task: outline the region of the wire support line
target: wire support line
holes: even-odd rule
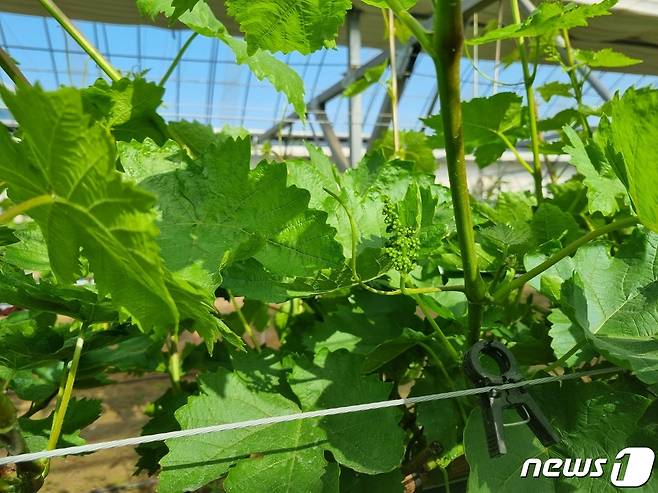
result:
[[[480,387],[442,393],[346,406],[279,416],[273,416],[243,421],[140,436],[89,444],[10,456],[0,458],[0,465],[15,464],[71,455],[78,455],[121,447],[130,447],[150,443],[227,431],[294,421],[360,412],[395,407],[412,405],[427,402],[463,397],[487,393],[494,390],[500,391],[523,387],[535,386],[554,382],[621,372],[622,368],[612,367],[595,370],[590,370],[557,376],[551,376],[500,385]]]

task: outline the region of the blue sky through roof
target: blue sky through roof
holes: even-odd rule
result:
[[[217,40],[197,36],[169,81],[161,114],[169,119],[199,120],[220,128],[225,125],[243,126],[256,133],[265,130],[280,121],[291,110],[285,98],[277,94],[267,82],[258,81],[247,69],[236,65],[229,50]],[[0,13],[0,43],[19,63],[27,77],[50,89],[63,85],[86,86],[103,75],[95,65],[51,18]],[[189,33],[148,26],[128,26],[79,21],[75,23],[110,61],[123,72],[137,72],[148,70],[146,77],[155,81],[159,80]],[[325,50],[306,56],[295,54],[277,56],[296,70],[304,79],[308,99],[338,81],[346,73],[347,51],[344,46],[333,50]],[[430,108],[435,90],[432,64],[428,57],[421,54],[400,103],[400,119],[402,128],[417,129],[422,125],[418,118],[426,115]],[[658,85],[658,77],[613,73],[595,72],[610,91],[623,90],[631,85]],[[367,135],[374,127],[385,91],[382,84],[369,88],[363,95],[364,130]],[[465,59],[462,67],[463,97],[468,100],[475,95],[474,78],[478,78],[477,94],[482,96],[492,95],[492,81],[476,74],[470,61]],[[339,97],[327,104],[327,113],[339,135],[347,133],[348,111],[347,99]],[[498,91],[514,91],[523,95],[520,67],[513,65],[500,71],[499,78],[502,83],[517,85],[508,86],[498,85]],[[540,66],[537,73],[537,85],[552,81],[567,81],[567,77],[556,66]],[[550,116],[574,104],[570,99],[555,98],[548,103],[540,102],[541,116]],[[588,85],[585,91],[585,104],[598,105],[602,100]],[[305,128],[299,122],[294,125],[293,132],[320,132],[312,123]],[[479,65],[480,70],[491,75],[495,66],[492,61],[482,61]],[[375,56],[378,50],[364,48],[360,58],[365,61]],[[2,83],[9,84],[8,78],[2,73]]]

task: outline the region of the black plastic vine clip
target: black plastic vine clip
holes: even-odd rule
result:
[[[514,389],[498,390],[494,389],[481,395],[481,402],[488,448],[491,457],[497,457],[507,453],[503,432],[505,425],[503,415],[505,409],[515,409],[523,421],[514,424],[527,424],[544,446],[549,446],[558,442],[558,438],[549,422],[541,411],[536,402],[523,386]],[[482,340],[473,345],[467,352],[464,359],[464,370],[467,376],[479,387],[492,386],[519,382],[524,380],[518,370],[516,361],[509,349],[499,342]],[[482,354],[490,356],[498,365],[500,373],[493,373],[484,368],[480,359]]]

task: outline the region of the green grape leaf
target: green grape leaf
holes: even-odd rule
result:
[[[599,242],[582,247],[574,257],[575,267],[575,276],[562,286],[562,309],[591,344],[608,359],[618,365],[634,371],[639,379],[651,384],[658,383],[658,328],[655,323],[658,312],[658,280],[656,267],[658,260],[658,234],[637,230],[630,239],[626,240],[615,257],[611,257],[607,244]]]
[[[565,364],[572,367],[584,362],[591,361],[596,355],[596,351],[588,344],[583,331],[576,326],[561,310],[554,308],[548,318],[551,324],[551,327],[548,333],[551,339],[551,347],[556,358],[561,358],[578,345],[583,347],[566,360]]]
[[[484,167],[496,161],[507,148],[501,134],[505,136],[513,143],[517,138],[507,133],[521,125],[521,108],[522,98],[514,93],[508,92],[503,92],[489,97],[475,98],[462,103],[462,115],[464,131],[464,144],[466,153],[476,153],[476,162],[480,167]],[[441,148],[445,147],[445,139],[442,116],[437,114],[423,120],[428,126],[437,132],[430,140],[435,147]]]
[[[435,249],[439,241],[450,233],[453,222],[446,213],[450,208],[449,193],[446,188],[433,184],[434,176],[418,171],[412,162],[396,160],[390,161],[377,151],[366,156],[359,166],[340,174],[335,166],[320,150],[309,147],[311,162],[299,160],[287,162],[288,184],[309,190],[311,207],[325,211],[330,225],[336,229],[336,239],[342,246],[343,256],[351,260],[353,245],[357,255],[356,268],[362,280],[370,280],[380,277],[390,269],[391,262],[384,250],[389,240],[385,218],[383,214],[385,198],[397,203],[404,198],[411,186],[419,186],[422,203],[423,221],[418,233],[421,240],[421,251]],[[276,295],[284,300],[292,296],[305,296],[336,290],[357,284],[351,271],[350,262],[316,274],[313,278],[297,278],[291,283],[272,275],[253,262],[232,266],[224,275],[231,282],[252,287],[250,292],[242,292],[249,297],[272,301],[262,296],[268,292],[257,287],[277,283]],[[355,224],[355,241],[353,241],[351,225],[346,210],[351,214]]]
[[[170,122],[169,126],[175,133],[177,137],[181,140],[193,151],[195,155],[203,155],[213,143],[219,144],[227,139],[231,137],[236,140],[242,138],[248,138],[250,135],[247,130],[239,127],[224,126],[219,133],[216,133],[211,125],[207,124],[203,124],[196,121],[191,122],[183,120],[175,122]]]
[[[327,464],[324,458],[319,454],[300,454],[296,457],[288,457],[283,459],[274,455],[268,455],[248,461],[241,461],[231,470],[223,485],[227,493],[241,493],[247,491],[257,493],[269,493],[273,491],[290,491],[291,485],[303,488],[305,492],[334,493],[339,492],[339,466],[335,463]],[[269,473],[265,478],[258,474],[253,474],[254,467]],[[297,437],[300,448],[305,438],[301,436],[305,430],[300,430]],[[286,477],[287,481],[283,483],[279,481],[271,481],[270,477]]]
[[[395,338],[380,344],[367,354],[364,364],[363,373],[370,373],[378,369],[419,344],[432,338],[431,337],[411,329],[405,327],[401,335]]]
[[[126,141],[136,140],[141,141],[148,137],[162,144],[166,139],[165,131],[166,125],[164,121],[157,113],[157,109],[161,104],[165,89],[140,77],[133,80],[126,78],[108,84],[104,79],[99,79],[91,87],[81,90],[84,109],[96,120],[111,128],[113,134],[117,140]]]
[[[146,435],[180,430],[180,426],[176,419],[174,414],[176,410],[184,406],[187,402],[189,395],[187,387],[183,385],[182,391],[178,390],[169,389],[161,396],[146,407],[145,414],[150,417],[149,421],[144,425],[141,431],[141,435]],[[164,442],[160,441],[141,444],[134,449],[139,455],[139,459],[136,465],[137,472],[144,470],[151,474],[157,473],[159,468],[159,462],[167,453],[167,448]]]
[[[658,172],[658,168],[647,163],[658,163],[658,149],[655,144],[658,140],[658,90],[638,90],[630,89],[621,97],[617,97],[612,104],[611,135],[614,154],[619,153],[624,161],[613,158],[611,163],[622,182],[626,184],[636,212],[643,224],[654,231],[658,231]]]
[[[72,283],[82,275],[80,252],[88,259],[99,294],[86,292],[83,288],[51,288],[47,282],[35,286],[8,266],[2,273],[16,278],[15,284],[8,286],[3,300],[22,306],[66,314],[91,322],[116,320],[120,316],[108,308],[105,298],[109,293],[113,305],[125,311],[145,330],[155,329],[159,333],[178,328],[181,319],[188,327],[191,323],[206,339],[209,349],[221,333],[234,344],[241,346],[241,342],[212,313],[212,300],[201,299],[197,289],[173,277],[164,270],[156,240],[158,233],[152,208],[154,198],[123,179],[115,169],[116,147],[109,134],[98,123],[91,123],[83,112],[83,102],[80,93],[69,88],[50,93],[36,88],[19,90],[17,96],[5,91],[3,97],[20,124],[22,139],[17,143],[5,131],[0,134],[0,174],[5,175],[11,197],[18,201],[50,195],[53,202],[31,210],[30,214],[41,229],[53,273],[63,282]],[[47,117],[37,117],[33,110],[40,107]]]
[[[571,84],[555,81],[551,81],[537,88],[537,90],[543,99],[548,102],[554,97],[561,97],[570,98],[574,97],[573,89]]]
[[[557,263],[544,271],[538,276],[530,280],[528,284],[537,290],[548,296],[551,300],[556,301],[560,299],[561,284],[572,276],[574,269],[574,265],[572,257],[566,257]],[[534,252],[524,255],[524,268],[528,271],[544,262],[548,257],[537,252]]]
[[[566,245],[581,237],[583,233],[572,215],[564,211],[557,206],[548,202],[544,202],[536,210],[530,225],[535,237],[535,241],[540,245],[558,240],[562,245]]]
[[[564,147],[564,151],[571,155],[571,162],[584,177],[584,183],[587,188],[588,208],[590,213],[600,212],[605,216],[612,216],[620,210],[620,205],[627,196],[626,190],[615,174],[614,170],[607,161],[602,150],[593,142],[584,143],[573,128],[566,126],[562,129],[572,145]]]
[[[285,0],[226,0],[228,14],[235,18],[244,34],[251,54],[259,49],[288,53],[296,50],[303,54],[309,54],[319,49],[334,47],[339,28],[343,24],[346,12],[352,7],[351,0],[310,0],[290,2]]]
[[[82,445],[87,442],[80,436],[80,431],[90,425],[101,416],[101,401],[89,399],[77,399],[73,398],[69,402],[57,448]],[[19,425],[29,450],[34,451],[45,450],[51,430],[54,412],[44,419],[18,418]]]
[[[214,307],[214,297],[212,291],[208,291],[205,287],[189,282],[181,276],[173,276],[168,273],[166,283],[169,291],[174,298],[180,315],[180,327],[192,331],[196,331],[203,339],[210,353],[213,352],[215,341],[222,337],[224,341],[239,349],[244,347],[244,341],[227,326],[219,317]]]
[[[196,4],[200,1],[206,1],[204,0],[137,0],[137,5],[143,16],[151,17],[151,19],[155,19],[161,12],[166,11],[168,16],[172,21],[176,20],[184,13],[193,9]]]
[[[16,231],[10,228],[1,225],[0,230],[0,247],[2,247],[14,244],[20,242],[20,238],[16,236]]]
[[[397,409],[383,409],[341,416],[340,415],[325,417],[319,426],[324,430],[327,440],[325,447],[330,450],[338,462],[358,472],[373,474],[392,471],[399,466],[404,454],[404,432],[398,425],[402,413]],[[365,376],[360,372],[364,361],[361,356],[344,351],[332,352],[325,350],[317,354],[312,364],[298,361],[289,378],[289,382],[304,411],[330,408],[362,403],[382,401],[388,399],[392,389],[391,384],[383,382],[375,375]]]
[[[415,304],[407,297],[393,297],[382,304],[378,295],[361,291],[355,294],[355,303],[339,305],[336,310],[331,312],[320,322],[316,322],[311,328],[306,330],[303,336],[303,345],[316,354],[325,349],[332,351],[344,349],[354,353],[366,355],[374,351],[381,345],[389,341],[395,340],[403,336],[405,329],[411,329],[418,333],[422,328],[422,323],[415,313]]]
[[[557,113],[551,117],[538,121],[538,129],[542,131],[561,130],[565,125],[574,126],[580,122],[580,114],[576,109],[568,108]],[[561,153],[562,147],[560,147],[558,153]]]
[[[398,160],[389,161],[378,151],[365,157],[358,167],[343,174],[339,173],[334,164],[319,150],[309,146],[311,161],[297,160],[287,162],[288,184],[307,190],[310,194],[309,207],[327,212],[328,222],[336,231],[336,239],[342,246],[342,253],[345,258],[351,258],[353,243],[351,226],[345,208],[355,220],[356,234],[357,271],[362,279],[373,279],[390,270],[390,262],[383,250],[388,240],[385,219],[382,213],[385,196],[397,202],[403,199],[411,183],[422,187],[421,196],[423,201],[424,221],[419,234],[428,238],[424,246],[435,248],[439,240],[449,234],[451,221],[443,213],[450,208],[447,189],[433,184],[433,176],[418,172],[412,163]],[[259,260],[251,259],[247,261],[235,263],[222,273],[225,283],[246,296],[265,301],[284,301],[289,298],[331,292],[357,284],[351,271],[351,266],[344,262],[316,272],[312,277],[287,278],[268,271]],[[430,193],[424,187],[430,187]],[[332,196],[328,190],[339,198]]]
[[[309,192],[286,185],[287,175],[285,164],[264,162],[250,171],[251,152],[250,143],[247,139],[234,140],[230,138],[219,144],[213,144],[198,160],[187,162],[172,142],[161,148],[150,141],[120,146],[124,169],[146,189],[157,195],[161,218],[160,222],[162,255],[169,269],[209,290],[217,288],[219,269],[233,262],[254,257],[271,273],[282,276],[312,276],[319,270],[342,264],[341,248],[333,239],[335,231],[326,224],[326,214],[308,208]]]
[[[534,239],[532,231],[529,225],[523,222],[516,222],[511,225],[507,224],[496,224],[492,226],[485,227],[478,230],[478,238],[484,248],[489,249],[493,252],[501,254],[504,257],[511,255],[521,254],[529,249],[533,245]]]
[[[153,371],[161,361],[162,341],[140,333],[135,330],[129,331],[125,327],[113,329],[94,331],[86,336],[85,345],[79,364],[77,379],[83,382],[87,379],[96,379],[104,372],[136,372]],[[67,333],[68,338],[64,347],[67,352],[62,354],[62,359],[70,358],[73,353],[76,338]]]
[[[62,347],[64,343],[64,337],[51,328],[54,322],[54,316],[42,315],[36,316],[29,312],[23,311],[11,313],[8,317],[0,319],[0,343],[2,350],[0,357],[0,365],[13,370],[21,370],[41,366],[49,362],[58,361],[56,354]]]
[[[253,258],[242,261],[235,262],[222,271],[223,285],[229,287],[234,292],[245,296],[251,299],[275,303],[281,303],[293,298],[308,297],[326,293],[332,293],[355,284],[350,266],[344,265],[337,269],[326,269],[320,270],[311,278],[305,278],[299,277],[291,278],[284,275],[276,275],[268,271],[258,260]]]
[[[27,271],[38,272],[43,275],[47,274],[50,270],[50,262],[48,256],[48,249],[42,233],[37,224],[32,221],[17,225],[17,229],[12,230],[12,236],[19,241],[5,246],[0,250],[4,262]]]
[[[20,308],[24,308],[69,316],[92,323],[113,321],[118,319],[118,311],[107,298],[99,298],[97,294],[82,286],[70,287],[57,285],[43,278],[38,284],[31,275],[24,273],[22,269],[15,267],[4,262],[0,262],[0,300]]]
[[[503,192],[498,195],[495,207],[491,207],[490,205],[483,202],[476,202],[475,204],[483,215],[495,223],[500,224],[513,224],[517,222],[528,222],[532,220],[533,216],[533,209],[536,205],[536,198],[530,194],[523,192]]]
[[[378,140],[371,144],[371,152],[381,150],[388,159],[393,159],[397,156],[407,161],[414,163],[414,171],[420,173],[434,173],[438,165],[438,161],[433,152],[433,148],[428,138],[425,133],[411,130],[399,132],[399,143],[400,147],[396,153],[393,132],[388,131]]]
[[[431,445],[434,441],[439,444],[441,451],[439,455],[440,460],[449,460],[454,452],[462,442],[464,423],[462,415],[463,407],[466,403],[460,404],[456,399],[447,399],[421,403],[416,406],[417,424],[423,427],[423,435]],[[445,380],[443,376],[434,371],[425,370],[422,377],[418,379],[412,388],[411,396],[419,396],[447,392],[454,390]],[[454,375],[456,388],[464,388],[468,385],[461,376]]]
[[[385,196],[393,203],[402,202],[411,185],[421,188],[421,198],[425,206],[423,223],[420,230],[429,223],[437,225],[435,242],[448,235],[449,230],[438,223],[439,218],[444,223],[448,222],[445,217],[440,217],[442,210],[450,207],[448,190],[434,184],[432,175],[419,171],[412,162],[397,160],[388,161],[380,150],[366,156],[358,166],[342,174],[338,173],[334,165],[320,150],[310,147],[311,161],[293,161],[288,163],[289,183],[308,190],[311,195],[311,206],[327,212],[329,224],[337,230],[336,239],[342,244],[344,257],[352,257],[352,233],[347,215],[341,204],[324,189],[329,190],[339,197],[354,219],[356,226],[357,269],[363,278],[375,277],[388,270],[389,262],[380,254],[387,243],[388,235],[383,211]],[[430,202],[441,206],[431,210],[437,214],[430,214]],[[430,187],[430,192],[422,190]]]
[[[576,4],[572,3],[565,5],[557,2],[547,1],[542,2],[531,15],[520,23],[513,24],[489,31],[482,36],[467,40],[467,44],[478,45],[500,40],[517,39],[521,37],[536,37],[554,34],[559,30],[587,26],[587,20],[593,17],[610,15],[609,10],[616,4],[618,0],[605,0],[594,4]]]
[[[362,77],[349,84],[343,91],[343,96],[348,97],[352,97],[363,92],[373,85],[379,82],[387,68],[389,63],[386,59],[382,64],[367,69]]]
[[[176,493],[197,489],[229,473],[224,485],[228,493],[238,493],[244,491],[284,491],[290,484],[292,474],[295,486],[302,491],[315,492],[337,492],[338,468],[327,463],[322,454],[327,438],[316,420],[301,420],[292,422],[275,424],[166,441],[169,453],[162,458],[159,490],[163,493]],[[278,394],[250,390],[238,375],[220,370],[199,376],[201,394],[189,398],[187,404],[177,410],[175,415],[182,429],[296,413],[301,411],[295,403]]]
[[[240,65],[247,65],[254,75],[260,80],[267,79],[276,90],[285,94],[299,116],[304,120],[306,111],[304,99],[304,86],[303,81],[297,73],[285,63],[277,59],[269,52],[263,49],[249,49],[246,41],[232,37],[225,26],[218,20],[205,0],[199,0],[191,9],[184,12],[177,19],[192,30],[204,36],[217,38],[228,46],[234,54],[236,63]],[[138,0],[143,14],[153,17],[161,13],[168,17],[173,16],[176,9],[176,0]],[[268,4],[271,0],[245,3],[248,9],[257,7],[257,4]],[[274,18],[268,18],[267,21],[259,20],[258,22],[269,22]]]
[[[165,330],[178,325],[178,311],[165,285],[164,274],[156,241],[157,230],[152,212],[153,198],[122,178],[115,168],[115,145],[107,131],[97,124],[91,124],[83,112],[80,93],[72,88],[45,94],[40,88],[20,89],[16,95],[2,88],[2,97],[21,127],[22,142],[15,142],[5,129],[0,132],[0,175],[9,186],[10,197],[17,203],[43,196],[51,196],[51,202],[31,210],[30,214],[40,227],[46,242],[53,272],[63,283],[74,283],[81,274],[80,250],[89,261],[100,295],[111,294],[113,302],[124,309],[143,327]]]
[[[637,431],[639,422],[650,403],[649,399],[627,392],[617,391],[603,383],[564,382],[535,387],[531,392],[543,412],[552,423],[560,439],[559,443],[549,448],[543,447],[527,426],[506,427],[504,432],[508,451],[506,455],[492,459],[488,455],[481,411],[477,408],[470,414],[464,435],[464,445],[471,472],[468,481],[468,492],[526,491],[530,489],[534,492],[587,491],[618,492],[608,480],[616,454],[625,447],[634,445],[632,438]],[[525,460],[535,458],[544,461],[550,458],[606,458],[603,477],[566,477],[560,473],[560,478],[532,477],[535,466],[530,465],[527,478],[520,477]],[[570,463],[570,469],[576,464]]]
[[[377,7],[382,8],[389,8],[388,3],[384,0],[362,0],[363,3]],[[400,3],[404,9],[410,9],[416,4],[418,0],[401,0]]]
[[[642,60],[630,57],[622,53],[617,52],[610,48],[605,48],[597,51],[589,50],[584,50],[576,49],[574,55],[575,59],[580,63],[593,68],[602,68],[600,67],[611,68],[626,67],[642,63]]]

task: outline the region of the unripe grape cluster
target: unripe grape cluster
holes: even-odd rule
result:
[[[383,213],[387,227],[387,232],[391,234],[384,251],[386,255],[390,258],[394,269],[400,272],[407,273],[413,269],[418,258],[418,253],[420,246],[420,242],[416,235],[414,228],[402,225],[395,205],[391,204],[390,200],[385,199]]]

